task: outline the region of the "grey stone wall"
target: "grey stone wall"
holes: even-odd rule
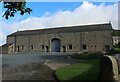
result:
[[[82,44],[86,44],[88,52],[89,51],[104,51],[105,50],[105,46],[108,45],[109,45],[111,49],[112,45],[112,38],[111,31],[93,31],[89,32],[83,32],[82,35]]]
[[[46,48],[42,49],[42,45],[44,45],[44,47],[48,46],[48,51],[51,52],[51,40],[55,38],[61,39],[60,40],[60,51],[63,52],[63,46],[67,47],[66,48],[66,52],[72,52],[89,51],[103,51],[105,50],[105,46],[108,45],[109,45],[111,49],[112,47],[112,38],[111,31],[90,31],[86,32],[81,32],[65,33],[60,33],[44,34],[30,35],[26,35],[16,36],[16,40],[14,36],[12,37],[8,37],[7,39],[7,43],[9,43],[14,42],[16,47],[15,47],[17,52],[18,50],[18,45],[19,47],[19,51],[20,53],[33,52],[46,52]],[[72,49],[71,51],[68,47],[68,45],[72,45]],[[81,47],[84,45],[86,45],[86,50]],[[33,48],[33,49],[30,48],[34,47]]]
[[[1,50],[2,54],[8,54],[8,46],[2,46]]]
[[[11,43],[15,43],[15,36],[9,36],[11,37],[7,37],[7,43],[6,41],[7,44]]]

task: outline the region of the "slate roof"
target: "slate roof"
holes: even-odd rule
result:
[[[9,43],[2,45],[2,47],[5,46],[9,46],[13,44],[14,43],[11,43],[7,44]]]
[[[110,23],[105,23],[107,24],[98,24],[90,25],[76,26],[61,27],[53,28],[43,29],[33,30],[18,31],[12,34],[11,34],[7,36],[11,36],[20,35],[18,36],[25,35],[29,35],[42,34],[46,34],[61,33],[65,33],[76,32],[80,32],[95,31],[101,31],[108,30],[112,30],[112,27]]]

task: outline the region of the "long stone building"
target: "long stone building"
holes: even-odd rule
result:
[[[7,40],[6,44],[3,45],[2,48],[3,53],[25,53],[42,52],[73,52],[90,51],[102,51],[102,52],[110,50],[112,47],[112,27],[110,23],[105,23],[107,24],[99,24],[89,25],[77,26],[61,27],[45,29],[33,30],[18,31],[7,36]]]

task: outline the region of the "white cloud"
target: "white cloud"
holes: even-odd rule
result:
[[[4,32],[2,30],[1,25],[2,27],[2,22],[0,20],[0,44],[1,46],[4,42],[5,44],[5,42],[6,37],[4,36],[6,36]]]
[[[6,36],[5,38],[6,34],[5,36],[4,32],[0,31],[0,45],[3,45],[5,42]]]
[[[73,11],[61,11],[61,10],[52,14],[48,12],[47,12],[42,16],[44,17],[30,17],[26,19],[19,22],[14,23],[10,24],[3,23],[3,29],[8,31],[10,32],[8,33],[13,32],[19,29],[20,30],[25,30],[36,29],[49,28],[58,26],[62,26],[77,25],[96,24],[94,23],[108,23],[109,21],[110,20],[114,29],[117,29],[118,27],[118,12],[117,5],[118,7],[117,3],[112,5],[105,6],[105,4],[103,3],[99,5],[95,5],[91,3],[85,2],[84,1],[82,5],[81,5]]]

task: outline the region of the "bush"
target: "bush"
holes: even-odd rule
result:
[[[113,48],[115,49],[111,49],[108,53],[105,54],[109,55],[113,55],[119,53],[120,53],[120,48]]]
[[[75,54],[71,55],[71,58],[78,59],[94,59],[103,57],[104,54],[101,52],[84,52],[80,54]]]

